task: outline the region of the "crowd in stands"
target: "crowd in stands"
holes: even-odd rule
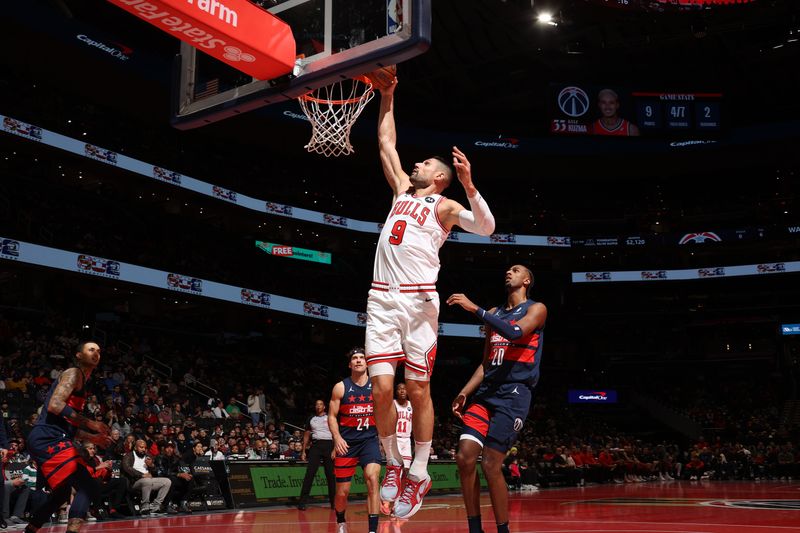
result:
[[[106,449],[85,446],[86,457],[102,487],[107,507],[96,512],[113,517],[133,512],[128,499],[132,493],[143,499],[138,512],[188,512],[187,497],[194,488],[192,467],[196,458],[227,459],[301,460],[303,453],[301,423],[317,396],[323,397],[344,369],[336,367],[336,358],[317,362],[313,372],[300,372],[296,366],[277,365],[260,357],[242,355],[235,365],[223,364],[210,350],[163,337],[151,343],[144,338],[131,336],[128,345],[118,342],[104,347],[103,360],[93,379],[92,393],[85,404],[85,414],[108,423],[114,444]],[[754,425],[731,424],[739,432],[686,444],[663,440],[652,442],[640,436],[623,434],[596,417],[587,417],[557,401],[557,395],[543,386],[517,444],[508,456],[506,469],[510,486],[529,489],[539,486],[705,479],[779,479],[800,477],[800,450],[791,440],[775,441],[772,429],[754,431]],[[24,519],[25,510],[42,499],[41,489],[37,488],[35,470],[26,451],[25,442],[50,385],[68,365],[79,340],[67,319],[53,312],[33,320],[0,316],[0,392],[3,402],[0,408],[9,425],[9,463],[25,464],[24,470],[6,472],[7,502],[4,511],[9,521]],[[432,457],[454,459],[460,429],[450,413],[439,409]],[[720,395],[698,395],[702,402],[684,393],[675,405],[693,417],[733,412]],[[452,384],[441,383],[434,398],[437,405],[449,405]],[[160,360],[169,362],[172,375],[152,363],[156,351]],[[196,392],[202,382],[217,393],[205,396]],[[739,414],[754,413],[752,399]],[[249,369],[245,378],[240,373],[242,363]]]

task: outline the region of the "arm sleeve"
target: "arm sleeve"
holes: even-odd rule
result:
[[[522,337],[522,329],[516,325],[512,325],[508,322],[490,313],[479,307],[475,312],[478,317],[508,340],[515,340]]]
[[[491,235],[494,231],[495,227],[495,220],[493,215],[490,210],[488,205],[479,193],[468,199],[472,211],[462,210],[458,215],[458,225],[467,231],[480,235],[485,236]]]

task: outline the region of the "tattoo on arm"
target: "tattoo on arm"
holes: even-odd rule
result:
[[[86,425],[88,419],[70,408],[67,413],[63,413],[67,405],[67,401],[73,391],[77,388],[79,379],[78,373],[81,372],[77,369],[68,369],[60,376],[58,385],[56,387],[49,402],[48,411],[53,414],[61,415],[69,419],[82,429],[86,429]]]

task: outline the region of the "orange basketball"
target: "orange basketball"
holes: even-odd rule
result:
[[[375,70],[365,75],[372,81],[372,83],[374,88],[379,90],[384,89],[392,85],[395,81],[397,69],[395,65],[390,65]]]

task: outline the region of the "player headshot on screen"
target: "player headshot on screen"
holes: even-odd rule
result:
[[[592,135],[619,136],[640,136],[639,128],[631,122],[619,116],[620,101],[617,93],[610,89],[603,89],[598,94],[597,102],[601,117],[593,123],[591,131]]]

